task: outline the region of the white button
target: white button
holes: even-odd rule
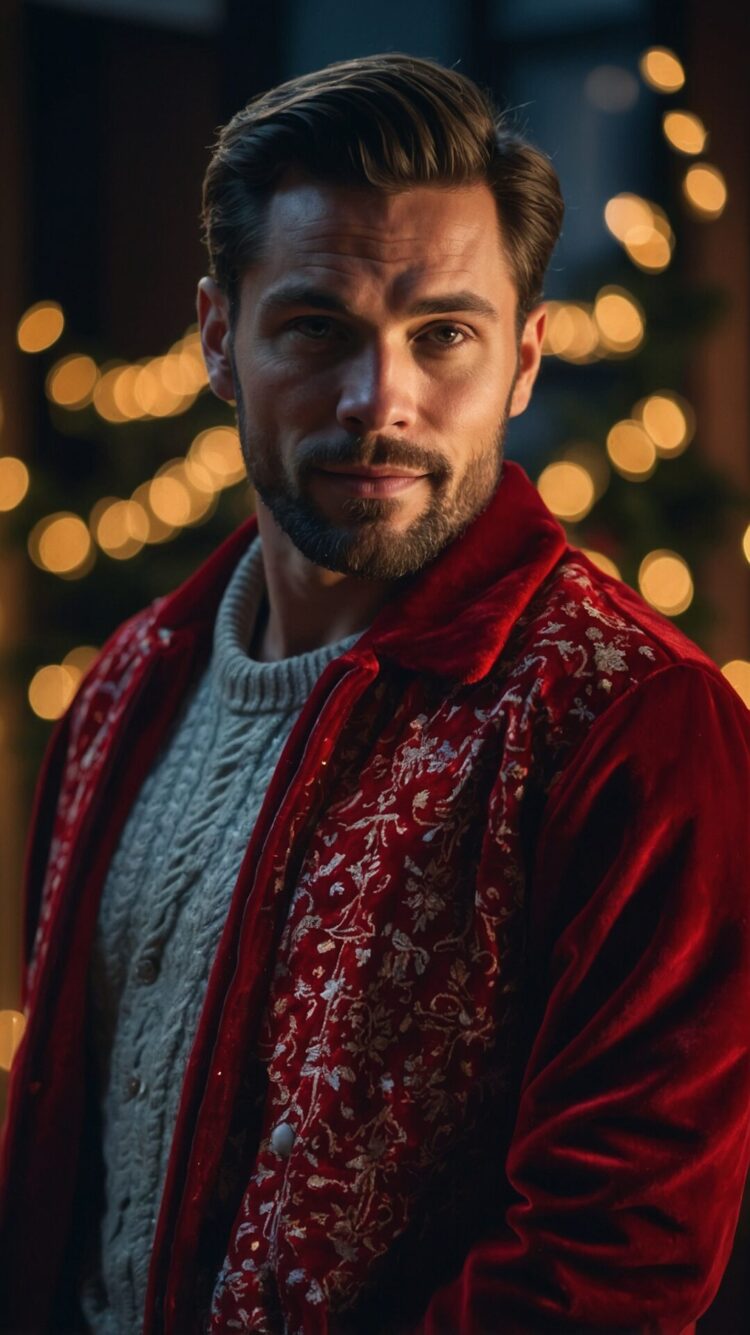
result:
[[[280,1122],[273,1130],[270,1137],[270,1141],[271,1149],[280,1157],[285,1159],[289,1157],[295,1140],[295,1132],[292,1126],[286,1122]]]

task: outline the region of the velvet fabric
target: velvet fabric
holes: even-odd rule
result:
[[[687,1330],[712,1300],[729,1254],[748,1162],[748,816],[750,777],[748,712],[711,663],[670,624],[573,550],[520,468],[508,463],[493,503],[433,565],[409,582],[354,647],[325,671],[287,742],[248,845],[210,981],[184,1084],[152,1261],[143,1331],[187,1335],[200,1331],[444,1333]],[[27,1030],[14,1067],[2,1165],[0,1330],[73,1330],[77,1242],[86,1201],[78,1154],[90,1115],[85,1045],[88,956],[104,874],[131,802],[208,650],[215,609],[238,557],[256,530],[249,520],[182,589],[120,628],[103,652],[51,742],[34,814],[27,873]],[[290,1151],[280,1155],[274,1131],[282,1121],[293,1131]]]

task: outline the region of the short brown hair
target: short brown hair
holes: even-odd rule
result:
[[[558,177],[548,158],[509,129],[505,118],[471,79],[430,60],[399,54],[383,54],[340,62],[290,81],[257,96],[221,130],[203,184],[203,224],[212,275],[228,296],[235,312],[241,274],[262,252],[266,206],[279,178],[291,167],[301,167],[316,180],[395,192],[424,184],[451,185],[485,182],[494,194],[504,241],[518,292],[518,328],[541,297],[544,274],[562,224],[563,204]]]

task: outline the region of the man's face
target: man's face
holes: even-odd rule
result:
[[[323,185],[300,176],[288,178],[270,201],[265,255],[243,275],[234,327],[229,328],[224,295],[204,280],[201,313],[209,370],[215,392],[236,399],[243,455],[258,498],[297,549],[317,566],[375,580],[392,580],[414,572],[436,556],[487,505],[499,481],[506,421],[526,406],[538,365],[545,314],[537,309],[517,339],[515,287],[500,238],[495,202],[487,186],[417,187],[389,197],[374,190]],[[220,326],[210,331],[212,304]]]

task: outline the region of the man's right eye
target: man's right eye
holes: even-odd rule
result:
[[[329,317],[315,316],[307,316],[296,319],[289,327],[293,332],[300,333],[313,341],[321,341],[336,332],[335,323]]]

